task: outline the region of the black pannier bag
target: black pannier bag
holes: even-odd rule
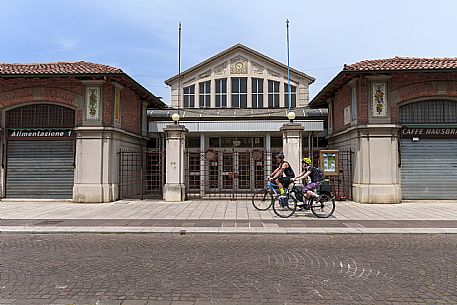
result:
[[[298,201],[303,202],[304,198],[303,190],[303,186],[299,185],[295,185],[297,186],[294,186],[293,190],[295,195],[295,197],[297,200]]]
[[[333,189],[332,185],[328,184],[322,184],[320,187],[320,192],[323,193],[321,192],[328,193],[332,193]]]

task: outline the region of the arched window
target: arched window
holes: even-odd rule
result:
[[[457,123],[457,101],[441,100],[429,100],[409,104],[400,107],[400,124],[436,124]]]
[[[47,104],[37,104],[33,105],[30,105],[17,108],[7,111],[6,118],[6,128],[42,127],[49,128],[73,128],[75,125],[75,111],[69,108],[57,105]]]

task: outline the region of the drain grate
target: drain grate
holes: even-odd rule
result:
[[[61,220],[45,220],[47,221],[42,221],[34,225],[54,225],[64,222]]]

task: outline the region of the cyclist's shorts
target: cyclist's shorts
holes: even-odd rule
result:
[[[292,178],[286,177],[279,177],[278,179],[281,184],[282,184],[284,188],[287,188],[290,184],[292,182]]]
[[[314,182],[310,183],[305,186],[304,187],[303,192],[310,191],[312,191],[319,188],[320,186],[320,182]]]

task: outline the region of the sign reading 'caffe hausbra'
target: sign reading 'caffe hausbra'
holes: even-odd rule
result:
[[[10,139],[33,138],[66,138],[71,137],[75,134],[73,134],[73,130],[69,129],[63,129],[65,130],[60,129],[62,130],[11,130],[7,133]]]
[[[423,138],[457,138],[457,128],[403,128],[402,131],[402,137],[405,138],[410,138],[414,137]]]

